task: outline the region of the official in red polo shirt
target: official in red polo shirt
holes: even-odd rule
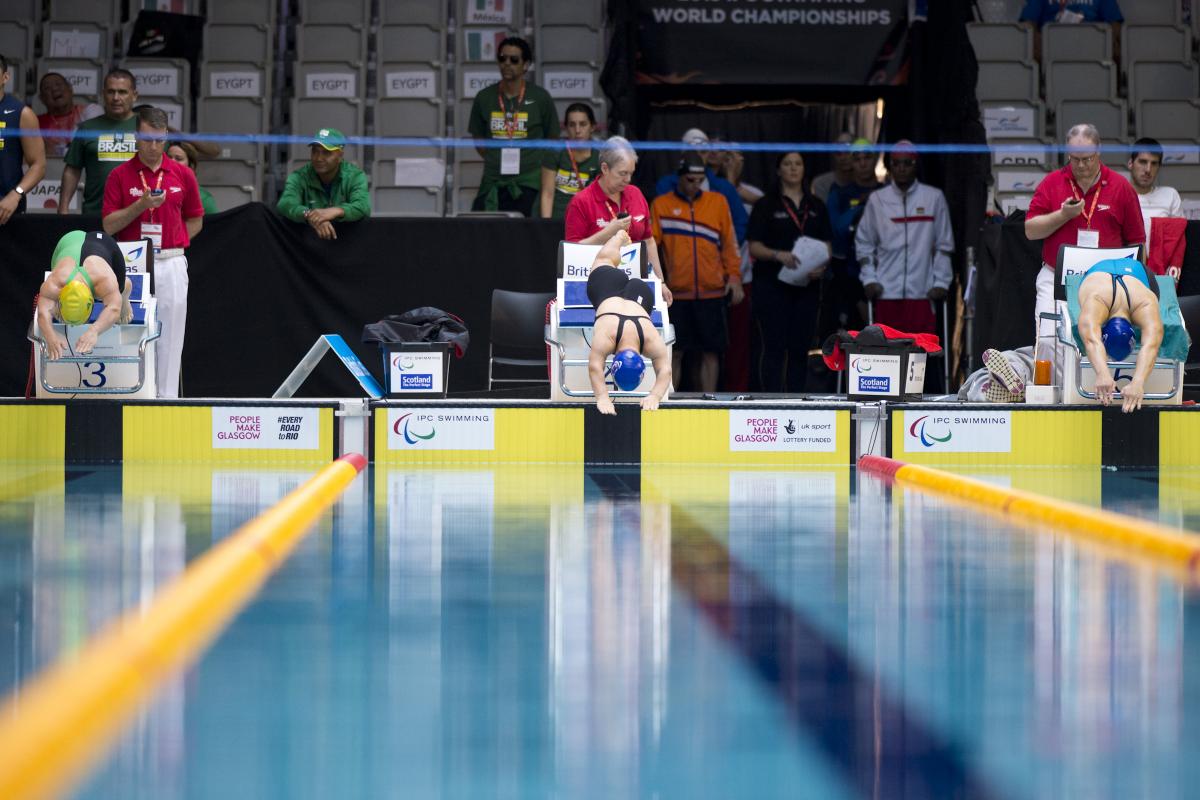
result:
[[[1145,243],[1145,230],[1137,194],[1127,180],[1100,162],[1100,136],[1095,126],[1086,123],[1076,125],[1067,133],[1068,165],[1046,176],[1037,188],[1026,216],[1025,233],[1029,240],[1043,240],[1042,255],[1043,267],[1036,280],[1035,341],[1040,313],[1054,313],[1054,274],[1058,251],[1062,244],[1104,248]]]
[[[637,155],[630,143],[623,137],[610,137],[603,145],[599,156],[600,174],[586,188],[575,194],[568,205],[565,215],[565,241],[601,245],[607,242],[620,230],[626,230],[632,242],[643,242],[654,274],[659,280],[665,302],[671,303],[672,297],[663,277],[659,251],[652,233],[649,205],[640,190],[630,183],[637,163]]]
[[[102,209],[104,230],[119,241],[133,241],[149,237],[155,245],[153,289],[162,333],[156,348],[156,381],[158,398],[177,398],[179,394],[179,376],[187,313],[188,276],[185,249],[201,229],[204,213],[195,176],[188,167],[164,157],[169,118],[163,110],[146,106],[138,111],[136,155],[113,170],[106,181]]]

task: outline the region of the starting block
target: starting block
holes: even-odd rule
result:
[[[115,324],[101,335],[92,351],[84,355],[75,354],[76,343],[105,307],[97,298],[87,324],[76,325],[54,322],[54,329],[68,341],[68,351],[57,360],[49,361],[47,348],[37,324],[36,309],[27,337],[34,347],[34,363],[36,394],[38,398],[66,395],[83,395],[100,398],[109,397],[152,399],[156,398],[155,347],[161,332],[161,323],[157,320],[156,303],[151,291],[153,250],[150,240],[119,243],[126,259],[126,280],[131,284],[130,301],[133,317],[128,324]]]
[[[1112,258],[1139,257],[1140,247],[1101,249],[1064,246],[1060,250],[1056,271],[1055,296],[1056,315],[1055,334],[1058,363],[1062,365],[1063,403],[1069,405],[1099,405],[1095,391],[1095,371],[1080,344],[1077,327],[1077,292],[1084,273],[1098,262]],[[1143,403],[1158,405],[1181,405],[1183,378],[1190,340],[1175,292],[1174,280],[1168,276],[1157,276],[1151,273],[1150,277],[1158,281],[1160,304],[1164,333],[1158,356],[1146,382]],[[1117,385],[1114,401],[1119,401],[1122,382],[1132,380],[1140,347],[1139,343],[1124,362],[1108,361],[1107,366]]]
[[[562,242],[560,246],[556,295],[550,306],[544,339],[550,350],[550,400],[560,402],[594,397],[588,373],[588,365],[595,311],[587,296],[587,280],[593,261],[601,246]],[[674,335],[659,281],[646,280],[654,295],[654,306],[651,316],[651,323],[663,338],[670,359]],[[646,356],[647,367],[639,384],[633,391],[621,391],[608,379],[610,396],[616,402],[634,402],[649,394],[655,382],[654,366]],[[620,267],[631,277],[646,278],[647,262],[643,243],[632,243],[622,250]]]

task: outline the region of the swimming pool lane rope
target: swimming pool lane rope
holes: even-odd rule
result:
[[[91,638],[77,654],[68,656],[16,690],[0,709],[0,798],[7,800],[56,797],[70,790],[107,751],[129,721],[153,695],[161,683],[197,659],[305,537],[318,517],[331,506],[367,464],[362,455],[349,454],[333,462],[195,561],[157,595],[147,609],[134,608]]]
[[[936,495],[952,497],[1011,518],[1013,522],[1044,526],[1056,532],[1068,533],[1100,541],[1123,551],[1166,561],[1185,570],[1194,579],[1200,572],[1200,536],[1143,519],[992,484],[941,470],[874,455],[863,455],[858,462],[858,469]]]

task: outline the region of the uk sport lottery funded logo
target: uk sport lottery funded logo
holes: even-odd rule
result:
[[[410,445],[415,445],[422,441],[432,440],[436,434],[436,429],[431,423],[427,423],[428,433],[417,433],[419,427],[424,427],[414,419],[412,412],[399,416],[393,425],[393,432],[397,435],[402,436],[405,442]]]
[[[929,448],[933,447],[937,444],[949,442],[953,434],[947,425],[944,437],[939,437],[934,431],[930,429],[933,423],[929,423],[929,415],[917,418],[909,427],[909,435],[914,438],[918,439],[924,447]]]

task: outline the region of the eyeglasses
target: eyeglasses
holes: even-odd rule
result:
[[[514,65],[522,63],[523,57],[519,55],[499,55],[496,60],[500,63],[506,63]]]

